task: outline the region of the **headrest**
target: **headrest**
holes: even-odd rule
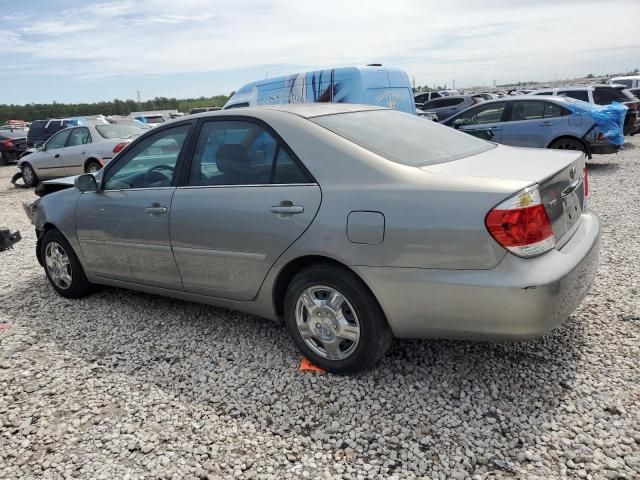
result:
[[[219,171],[225,174],[245,174],[249,172],[249,167],[250,159],[246,151],[242,145],[238,144],[226,144],[219,147],[216,153],[216,163]]]

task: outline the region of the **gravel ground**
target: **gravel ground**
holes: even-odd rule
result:
[[[396,341],[389,354],[373,371],[352,378],[297,371],[300,358],[282,327],[245,314],[115,289],[105,289],[82,301],[63,300],[50,288],[34,254],[35,237],[20,204],[35,197],[30,190],[12,188],[8,181],[15,167],[0,167],[0,225],[21,230],[25,238],[12,250],[0,254],[0,478],[6,478],[338,478],[428,478],[432,479],[483,478],[640,478],[640,341],[640,242],[640,137],[636,137],[620,155],[598,158],[590,167],[591,206],[600,213],[604,226],[600,273],[589,296],[562,327],[542,339],[526,343],[506,344],[441,341]]]

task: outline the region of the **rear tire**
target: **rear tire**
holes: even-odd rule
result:
[[[85,168],[85,173],[96,173],[102,169],[102,165],[96,160],[91,160],[86,163]]]
[[[576,139],[572,138],[559,138],[551,143],[548,148],[553,149],[571,150],[576,151],[581,151],[586,154],[586,149],[584,144],[580,141]]]
[[[290,335],[298,348],[312,363],[330,372],[341,374],[355,373],[370,368],[384,356],[390,346],[393,336],[383,312],[376,299],[363,282],[353,273],[347,269],[328,264],[317,264],[306,268],[298,273],[292,280],[285,295],[285,322]]]
[[[62,296],[68,298],[80,298],[85,296],[92,292],[93,286],[88,281],[78,258],[70,244],[62,234],[55,228],[46,232],[43,237],[41,244],[41,257],[43,261],[46,275],[52,287]]]
[[[32,166],[27,163],[23,163],[21,167],[23,182],[28,187],[32,187],[36,186],[38,182],[38,178]]]

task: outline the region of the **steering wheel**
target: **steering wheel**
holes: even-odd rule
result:
[[[160,181],[166,180],[170,182],[175,168],[169,165],[162,164],[151,167],[145,174],[145,185],[149,186],[153,183]],[[172,175],[167,175],[161,171],[164,170],[169,171]],[[156,178],[155,180],[151,177],[155,174]],[[158,176],[163,178],[157,178]]]

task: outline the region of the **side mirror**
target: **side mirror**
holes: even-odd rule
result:
[[[80,191],[83,192],[97,191],[97,183],[95,178],[93,174],[84,174],[77,177],[74,182],[74,187]]]

